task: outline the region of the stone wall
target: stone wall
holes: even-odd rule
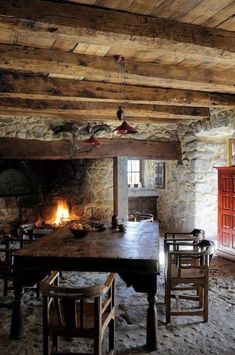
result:
[[[54,128],[64,125],[64,120],[53,118],[38,117],[28,116],[29,117],[21,116],[10,117],[8,116],[0,116],[0,137],[14,137],[24,139],[35,139],[47,141],[64,139],[73,140],[74,138],[79,139],[89,138],[89,134],[82,128],[86,127],[86,122],[82,126],[71,120],[67,122],[73,124],[72,132],[70,131],[64,131],[55,133]],[[139,133],[136,139],[146,140],[145,139],[151,140],[166,141],[178,142],[177,131],[177,124],[159,124],[155,125],[151,124],[139,124],[135,126]],[[115,137],[114,129],[118,123],[116,124],[110,123],[110,131],[100,131],[96,133],[96,137],[101,137],[110,138]],[[92,122],[92,125],[102,124],[105,122],[100,121]],[[126,137],[119,137],[124,139]]]
[[[167,162],[166,169],[167,184],[165,190],[158,190],[159,194],[158,205],[158,218],[162,229],[168,230],[189,231],[195,227],[204,229],[208,238],[216,239],[217,231],[217,175],[216,166],[226,166],[226,139],[233,136],[235,132],[235,112],[231,110],[227,111],[223,110],[214,110],[211,114],[211,119],[189,125],[180,125],[178,128],[178,135],[181,143],[182,151],[182,160],[179,161]]]
[[[107,221],[111,221],[111,218],[113,214],[113,159],[96,159],[98,160],[93,160],[86,172],[86,184],[88,189],[90,189],[92,196],[92,203],[94,217]]]
[[[158,218],[162,229],[174,229],[186,231],[196,227],[205,229],[208,237],[215,238],[217,233],[217,170],[213,167],[226,165],[226,139],[235,135],[235,111],[212,109],[210,119],[177,125],[138,125],[139,132],[137,139],[145,139],[161,141],[180,141],[182,146],[182,160],[166,162],[166,190],[157,190],[159,195],[158,204]],[[80,203],[72,205],[75,212],[88,216],[94,202],[96,215],[101,218],[109,219],[113,211],[113,198],[112,194],[113,178],[112,173],[113,169],[112,160],[94,161],[92,165],[87,166],[86,185],[91,189],[78,192],[84,197],[86,207],[80,210]],[[39,139],[43,140],[66,139],[73,139],[73,134],[66,132],[55,134],[52,128],[55,123],[59,125],[60,120],[30,117],[0,117],[0,137],[16,137],[24,139]],[[18,202],[12,199],[8,202],[4,201],[0,207],[0,216],[8,211],[10,217],[12,212],[16,217],[18,213],[16,206]],[[113,133],[98,134],[110,138]],[[75,181],[76,187],[76,179],[68,180],[68,185]],[[71,198],[76,200],[78,195],[76,193]],[[76,133],[76,138],[81,138]]]

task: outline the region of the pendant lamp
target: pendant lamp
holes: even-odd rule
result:
[[[120,135],[135,134],[139,132],[134,128],[130,126],[127,122],[125,118],[124,104],[125,96],[125,76],[124,57],[119,55],[115,55],[114,58],[119,67],[118,68],[120,83],[120,103],[118,109],[116,113],[117,117],[119,120],[123,120],[122,124],[117,127],[114,131],[115,135],[116,134]]]
[[[102,144],[93,136],[93,134],[90,136],[91,137],[83,141],[83,144],[88,145],[92,147],[97,146]]]
[[[101,145],[101,143],[94,137],[94,133],[93,128],[89,122],[85,128],[86,132],[90,134],[90,137],[87,139],[83,141],[83,143],[84,145],[89,147],[91,149],[99,145]],[[90,107],[88,108],[89,112],[89,116],[90,114]]]
[[[115,134],[125,135],[128,134],[134,134],[138,133],[138,131],[132,127],[127,123],[125,119],[124,119],[121,125],[120,125],[114,130]]]

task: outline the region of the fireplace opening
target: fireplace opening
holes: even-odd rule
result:
[[[0,161],[0,180],[1,184],[0,193],[0,228],[7,224],[21,225],[22,224],[32,223],[38,227],[49,225],[54,226],[61,226],[72,220],[78,220],[86,222],[92,219],[101,220],[110,220],[113,213],[113,163],[112,159],[84,159],[80,160],[23,160],[19,161],[11,160]]]

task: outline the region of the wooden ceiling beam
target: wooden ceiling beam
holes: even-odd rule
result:
[[[35,100],[7,98],[1,98],[0,103],[0,114],[9,114],[27,116],[32,114],[39,116],[51,116],[60,117],[82,121],[80,120],[94,121],[101,120],[117,122],[117,118],[116,113],[119,105],[113,103],[95,102],[91,104],[83,102],[71,102],[52,100]],[[187,120],[208,118],[210,114],[208,108],[202,107],[193,107],[156,105],[128,104],[125,109],[125,113],[127,118],[136,123],[145,122],[162,122],[162,120]]]
[[[29,74],[12,73],[0,72],[0,97],[24,98],[31,99],[52,99],[72,101],[113,102],[119,103],[120,99],[120,86],[117,84],[94,82],[80,81],[65,79],[51,78]],[[212,106],[229,107],[235,107],[235,95],[194,91],[138,86],[126,85],[125,92],[126,102],[133,103],[176,105],[208,107]]]
[[[200,53],[200,57],[203,58],[203,52],[207,56],[229,59],[234,63],[235,55],[234,32],[182,23],[178,23],[170,20],[143,15],[134,14],[107,9],[103,9],[76,4],[68,3],[61,3],[49,1],[43,1],[25,2],[25,0],[10,0],[0,3],[0,31],[6,31],[8,35],[12,31],[16,36],[21,35],[26,35],[39,36],[50,41],[53,39],[71,40],[93,44],[119,47],[120,46],[128,46],[128,48],[138,50],[167,50],[170,52],[189,52],[196,56]]]
[[[88,80],[118,83],[120,80],[118,73],[118,65],[113,58],[92,56],[90,55],[60,52],[55,50],[29,48],[20,46],[0,45],[0,68],[7,70],[13,70],[28,71],[34,73],[48,73],[55,77],[56,75],[74,78],[81,77]],[[164,65],[153,63],[147,63],[130,60],[125,60],[125,83],[133,85],[143,85],[164,87],[185,89],[189,89],[193,86],[195,90],[219,92],[235,93],[234,81],[231,72],[222,72],[218,70],[204,69],[184,68],[171,65]]]
[[[74,142],[70,140],[45,141],[13,138],[0,138],[0,155],[1,159],[73,159],[96,158],[110,158],[120,156],[127,156],[152,159],[165,160],[178,160],[181,156],[181,150],[180,143],[176,142],[160,142],[141,140],[120,138],[114,139],[99,139],[101,145],[89,151],[83,152],[85,146],[82,141],[76,141],[77,145],[82,149],[76,149]]]
[[[114,116],[112,117],[102,116],[94,116],[90,119],[89,117],[82,117],[78,115],[75,115],[63,113],[55,114],[50,113],[46,113],[42,115],[37,115],[37,118],[42,117],[53,119],[60,119],[67,120],[71,121],[75,123],[79,126],[81,126],[90,122],[96,123],[100,122],[101,123],[112,124],[118,126],[121,122],[116,120]],[[191,118],[176,117],[174,118],[162,117],[144,117],[146,116],[138,117],[132,117],[128,116],[127,119],[129,124],[151,124],[158,125],[186,123],[186,121],[199,120],[204,118],[193,117]],[[25,113],[25,111],[17,110],[0,110],[0,122],[2,117],[10,117],[14,116],[18,120],[21,118],[30,116],[34,115],[36,118],[36,115],[32,112]]]

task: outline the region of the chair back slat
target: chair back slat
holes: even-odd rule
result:
[[[135,216],[134,214],[135,221],[139,221],[152,222],[154,221],[154,215],[150,213],[147,213],[135,212]]]

